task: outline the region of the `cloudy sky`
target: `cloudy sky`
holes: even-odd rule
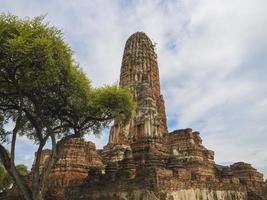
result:
[[[46,14],[46,21],[63,30],[65,39],[75,52],[75,59],[84,70],[95,86],[116,83],[119,78],[120,67],[124,45],[128,37],[136,31],[144,31],[156,43],[161,81],[161,89],[165,99],[169,127],[169,131],[177,129],[190,127],[200,132],[205,146],[215,151],[216,162],[227,165],[237,161],[243,161],[251,163],[267,176],[267,14],[267,0],[261,0],[153,0],[127,0],[77,0],[73,1],[59,0],[0,0],[0,12],[10,12],[21,17],[31,17]],[[17,149],[17,161],[26,163],[30,165],[33,159],[34,148],[29,140],[21,139]],[[108,131],[104,131],[100,138],[89,137],[100,148],[107,143]]]

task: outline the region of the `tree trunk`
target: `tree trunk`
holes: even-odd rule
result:
[[[3,164],[6,170],[10,176],[14,178],[15,182],[16,183],[18,187],[21,191],[25,199],[26,200],[34,200],[31,195],[30,189],[29,188],[23,179],[19,174],[13,162],[12,163],[5,148],[0,144],[0,157]]]
[[[23,179],[19,174],[16,169],[14,163],[12,165],[12,163],[7,153],[5,148],[0,144],[0,157],[3,162],[5,168],[8,172],[14,179],[18,187],[21,191],[25,199],[26,200],[44,200],[43,192],[44,186],[45,181],[54,166],[62,154],[64,148],[64,144],[69,140],[72,138],[75,138],[79,136],[74,134],[72,135],[66,136],[56,143],[56,142],[53,137],[52,142],[53,140],[52,151],[53,153],[46,164],[43,172],[40,173],[39,169],[40,165],[40,161],[41,151],[44,145],[42,142],[39,147],[36,156],[35,171],[33,175],[32,183],[32,187],[30,191],[30,189]]]
[[[64,148],[65,143],[69,141],[70,139],[79,137],[75,134],[67,136],[61,139],[60,141],[56,142],[55,135],[52,133],[48,134],[50,135],[52,143],[52,153],[50,157],[46,163],[42,173],[41,171],[40,175],[39,173],[39,177],[40,178],[36,179],[40,181],[38,183],[34,183],[32,184],[36,184],[37,187],[33,187],[35,191],[33,196],[34,200],[43,200],[44,198],[44,188],[45,182],[51,171],[55,165],[62,155]]]
[[[43,196],[41,191],[40,190],[33,193],[33,199],[36,200],[43,200]]]
[[[16,169],[14,170],[15,169],[11,169],[12,175],[12,176],[15,180],[16,185],[18,186],[22,193],[25,199],[26,200],[33,200],[35,199],[31,197],[31,193],[29,189],[26,185],[24,181],[22,181],[22,177],[17,173]]]

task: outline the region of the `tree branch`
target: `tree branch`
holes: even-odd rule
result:
[[[12,132],[12,136],[11,151],[11,162],[14,163],[15,157],[15,149],[16,141],[17,133],[19,129],[22,116],[21,110],[20,109],[18,116],[18,118],[17,118],[15,126]]]

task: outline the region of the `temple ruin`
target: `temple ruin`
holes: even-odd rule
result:
[[[108,144],[102,150],[97,150],[92,142],[88,142],[77,139],[70,140],[66,145],[64,154],[51,173],[47,183],[47,199],[92,200],[267,200],[267,182],[263,180],[263,175],[247,163],[241,162],[234,163],[230,166],[222,166],[214,163],[214,152],[203,146],[200,133],[188,128],[168,132],[164,101],[160,91],[159,71],[154,44],[144,32],[137,32],[130,36],[126,43],[122,60],[119,86],[127,87],[131,90],[137,105],[130,121],[125,124],[115,121],[110,131]],[[44,151],[42,160],[44,164],[46,156],[50,155],[49,151]]]

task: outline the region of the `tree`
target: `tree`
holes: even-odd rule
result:
[[[45,180],[62,153],[63,146],[70,138],[79,138],[88,133],[98,134],[101,129],[107,126],[113,119],[127,121],[129,118],[135,105],[132,95],[127,89],[114,86],[106,86],[99,88],[93,88],[85,75],[74,61],[72,57],[72,52],[68,45],[64,42],[61,31],[43,22],[44,17],[37,17],[33,19],[21,19],[10,14],[7,15],[3,14],[0,17],[0,141],[0,158],[6,170],[15,181],[23,194],[26,200],[39,200],[43,199],[42,195]],[[38,145],[33,171],[32,184],[32,188],[28,185],[15,167],[15,154],[16,140],[18,136],[25,136]],[[40,161],[40,156],[44,146],[50,140],[52,144],[52,153],[43,170],[39,171]],[[8,142],[10,140],[11,152],[9,157],[6,149],[3,144]],[[10,122],[14,123],[14,128],[10,131],[5,128]]]

